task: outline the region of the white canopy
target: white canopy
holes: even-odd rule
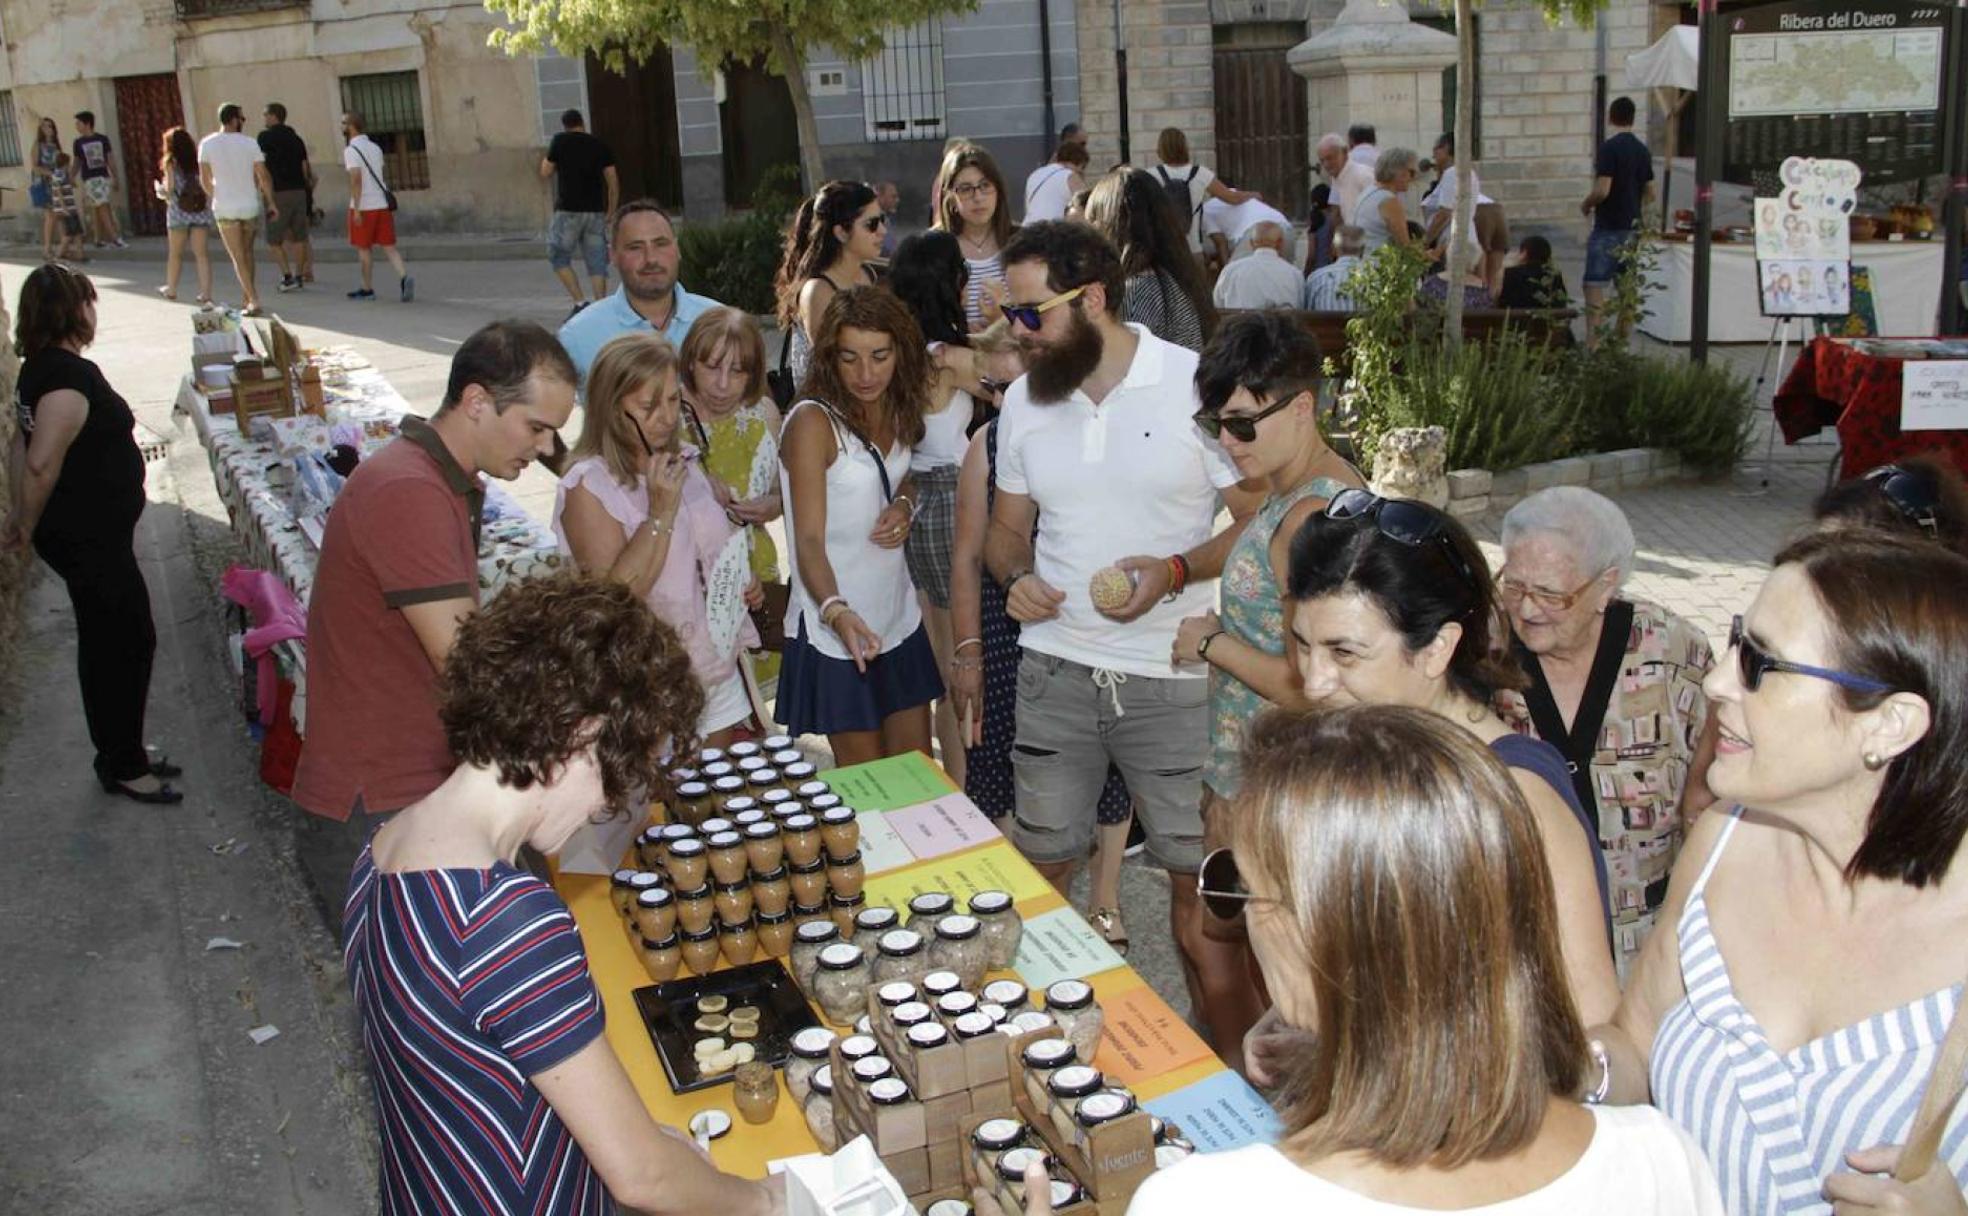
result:
[[[1626,69],[1627,86],[1647,88],[1668,87],[1693,91],[1698,88],[1698,27],[1690,25],[1676,25],[1648,49],[1628,55]]]

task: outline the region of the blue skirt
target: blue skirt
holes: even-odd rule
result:
[[[827,657],[808,641],[803,621],[797,635],[786,640],[775,708],[775,719],[792,734],[832,734],[878,730],[887,716],[926,704],[945,694],[940,672],[925,630],[921,625],[903,642],[869,662],[864,675],[851,660]]]

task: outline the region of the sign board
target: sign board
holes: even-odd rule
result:
[[[1900,425],[1903,432],[1921,430],[1968,430],[1968,361],[1914,359],[1902,363],[1903,382]]]
[[[1779,166],[1780,193],[1755,200],[1753,215],[1761,308],[1765,316],[1846,316],[1851,310],[1850,251],[1850,215],[1856,204],[1856,190],[1862,173],[1851,161],[1789,157]]]
[[[1719,18],[1721,70],[1726,79],[1727,116],[1721,180],[1754,186],[1792,156],[1847,160],[1861,166],[1870,182],[1885,183],[1943,172],[1942,122],[1943,76],[1949,7],[1934,0],[1784,0],[1778,3],[1724,10]]]

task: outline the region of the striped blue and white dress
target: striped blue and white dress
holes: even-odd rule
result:
[[[354,867],[344,918],[345,964],[372,1069],[381,1136],[380,1211],[389,1216],[414,1212],[602,1216],[617,1209],[605,1186],[574,1138],[530,1078],[566,1060],[603,1032],[604,1018],[574,920],[559,897],[540,879],[502,863],[489,868],[378,873],[366,847]]]
[[[1827,1176],[1848,1170],[1844,1156],[1852,1150],[1904,1143],[1960,995],[1960,988],[1942,989],[1779,1054],[1736,994],[1710,925],[1704,891],[1712,872],[1741,818],[1737,808],[1698,879],[1678,924],[1679,957],[1687,995],[1661,1022],[1649,1066],[1655,1104],[1691,1134],[1713,1164],[1727,1208],[1736,1216],[1829,1216],[1833,1208],[1820,1194]],[[1955,1110],[1942,1144],[1941,1158],[1965,1187],[1968,1181],[1968,1105]]]

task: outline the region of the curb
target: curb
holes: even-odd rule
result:
[[[1464,519],[1507,509],[1533,492],[1559,485],[1579,485],[1604,493],[1640,488],[1679,478],[1683,472],[1680,455],[1663,449],[1635,448],[1541,462],[1495,473],[1480,469],[1453,470],[1447,474],[1450,514]]]

